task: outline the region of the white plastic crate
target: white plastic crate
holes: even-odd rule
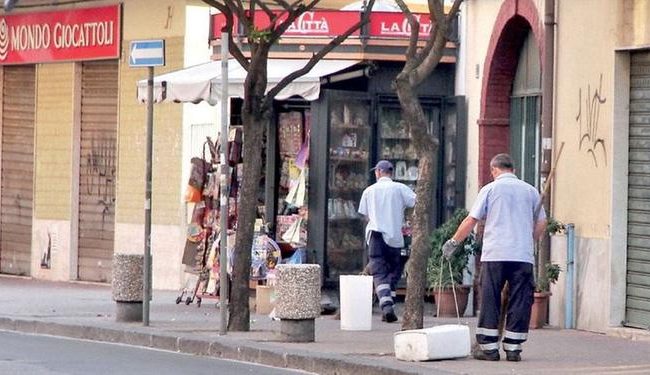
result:
[[[469,356],[471,348],[469,327],[464,325],[448,324],[423,329],[402,331],[394,333],[394,348],[397,359],[405,361],[421,361],[458,358]]]

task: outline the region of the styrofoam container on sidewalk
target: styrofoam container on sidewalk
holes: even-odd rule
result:
[[[469,355],[471,348],[469,327],[465,325],[448,324],[422,329],[401,331],[394,334],[394,346],[395,354],[398,360],[409,361],[421,361],[447,359],[465,357]]]
[[[373,280],[372,276],[358,275],[340,275],[340,328],[343,330],[354,330],[359,331],[372,329],[372,308],[373,286]]]

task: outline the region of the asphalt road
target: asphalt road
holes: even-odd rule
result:
[[[85,375],[118,374],[123,375],[132,374],[143,375],[152,374],[159,375],[176,374],[208,375],[223,374],[232,375],[255,374],[273,375],[308,374],[307,372],[283,369],[240,362],[188,355],[171,352],[117,344],[112,344],[47,336],[31,335],[0,330],[0,374],[61,375]]]

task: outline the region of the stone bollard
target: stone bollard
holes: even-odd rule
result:
[[[278,279],[276,286],[276,316],[281,319],[280,326],[280,340],[290,342],[315,342],[315,318],[319,316],[321,311],[320,301],[321,297],[321,274],[319,265],[311,264],[297,264],[295,265],[277,265]]]
[[[130,254],[119,254],[115,253],[113,258],[112,273],[112,296],[114,301],[116,301],[116,321],[121,322],[143,322],[143,273],[144,255]]]

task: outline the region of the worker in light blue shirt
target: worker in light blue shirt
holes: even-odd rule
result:
[[[463,221],[454,235],[443,245],[442,252],[448,258],[452,256],[456,248],[469,234],[478,221],[485,221],[481,261],[480,291],[481,299],[480,313],[476,333],[476,338],[480,349],[473,353],[474,358],[481,360],[498,361],[500,357],[499,352],[499,332],[498,328],[501,304],[501,290],[508,281],[509,298],[506,323],[502,344],[508,361],[521,361],[522,344],[527,340],[528,329],[534,290],[534,245],[544,231],[546,224],[546,217],[538,191],[532,186],[514,176],[514,162],[508,154],[498,154],[490,161],[490,168],[494,181],[486,185],[480,190],[476,200],[468,215]]]
[[[390,323],[398,320],[393,307],[394,303],[393,299],[397,283],[400,279],[402,270],[400,257],[402,248],[404,244],[402,229],[405,208],[414,207],[416,195],[413,190],[407,186],[392,180],[393,168],[392,163],[386,160],[380,160],[373,169],[377,180],[376,183],[366,188],[363,193],[360,202],[358,212],[367,217],[368,221],[366,228],[366,242],[369,248],[369,262],[367,268],[372,278],[382,312],[382,320]]]

